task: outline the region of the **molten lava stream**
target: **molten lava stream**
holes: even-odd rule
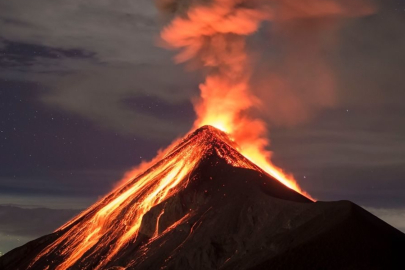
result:
[[[153,207],[170,197],[188,184],[187,176],[198,162],[208,146],[201,147],[202,143],[187,145],[187,151],[182,151],[181,155],[177,154],[178,149],[170,147],[165,152],[167,156],[144,173],[125,183],[92,207],[78,216],[67,226],[60,228],[69,230],[39,254],[30,266],[34,265],[41,257],[56,250],[64,256],[63,262],[55,268],[61,270],[67,269],[72,266],[80,259],[84,259],[98,253],[103,247],[111,245],[108,255],[95,269],[100,269],[126,244],[131,240],[136,239],[143,216]],[[117,239],[113,245],[108,242],[112,239]],[[185,147],[180,144],[178,148]]]
[[[63,260],[55,269],[62,270],[68,269],[79,262],[79,266],[83,263],[87,264],[91,257],[106,254],[98,265],[93,269],[102,269],[120,250],[124,249],[127,244],[136,240],[144,215],[153,207],[166,200],[187,186],[189,181],[189,175],[205,155],[214,149],[217,154],[233,166],[262,171],[259,166],[282,182],[288,183],[290,188],[300,191],[299,187],[276,168],[265,161],[265,157],[259,160],[257,156],[249,157],[254,161],[258,162],[259,167],[250,162],[233,148],[236,144],[222,132],[212,127],[205,127],[191,134],[175,147],[171,146],[158,156],[164,156],[162,160],[154,164],[149,164],[150,168],[140,175],[134,175],[133,179],[124,183],[100,201],[61,228],[58,232],[64,231],[58,239],[42,251],[31,264],[29,268],[35,269],[35,263],[43,257],[57,250]],[[158,221],[165,211],[163,209],[157,220],[155,232],[151,239],[159,237]],[[185,219],[181,219],[169,228],[181,223]],[[185,218],[193,213],[188,213]],[[109,247],[107,253],[105,247]],[[256,149],[254,147],[245,149]]]

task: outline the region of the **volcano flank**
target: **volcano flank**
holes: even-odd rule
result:
[[[210,126],[204,126],[186,137],[161,160],[135,178],[123,184],[98,202],[53,233],[39,238],[11,251],[0,258],[0,270],[47,269],[222,269],[226,270],[241,269],[259,270],[264,269],[400,269],[401,256],[405,253],[405,235],[350,201],[326,202],[315,202],[287,187],[241,155],[226,134]]]

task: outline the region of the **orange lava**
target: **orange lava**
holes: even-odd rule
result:
[[[148,169],[139,175],[133,175],[132,179],[124,183],[98,202],[56,231],[61,234],[57,240],[44,249],[30,265],[28,269],[35,269],[38,262],[42,259],[47,261],[46,256],[55,253],[64,258],[62,262],[53,262],[52,269],[67,270],[74,265],[82,269],[102,269],[120,251],[124,249],[128,243],[136,241],[142,221],[143,216],[153,207],[166,200],[187,186],[189,182],[189,175],[204,157],[213,151],[233,166],[247,168],[260,171],[260,169],[232,148],[234,144],[225,134],[211,127],[205,127],[164,151],[162,160],[155,163],[150,163]],[[96,267],[80,264],[90,257],[95,255],[102,258]],[[160,217],[165,214],[163,210],[157,218],[156,227],[154,233],[150,235],[151,241],[159,237],[159,229],[158,225]],[[185,221],[193,213],[191,212],[167,228],[163,234]],[[105,248],[109,247],[108,254],[100,255]]]

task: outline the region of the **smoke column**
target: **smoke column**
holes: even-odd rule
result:
[[[288,122],[290,118],[301,117],[310,106],[302,106],[282,73],[278,74],[273,71],[268,76],[267,87],[252,91],[251,79],[253,71],[251,58],[247,49],[247,38],[259,30],[263,21],[270,21],[282,33],[284,27],[299,19],[356,16],[371,13],[372,9],[362,1],[309,0],[305,1],[291,0],[213,0],[209,1],[185,0],[161,0],[156,3],[161,10],[174,18],[161,32],[161,38],[167,47],[179,51],[175,59],[176,63],[188,63],[193,67],[198,67],[206,73],[205,82],[200,85],[201,97],[194,102],[197,118],[194,124],[194,128],[204,125],[211,125],[228,133],[238,143],[241,153],[290,188],[303,193],[293,178],[287,175],[270,162],[271,152],[267,150],[269,143],[266,123],[260,118],[253,116],[252,111],[261,110],[271,116],[267,118]],[[322,67],[323,61],[318,61],[314,68],[322,71],[322,87],[316,87],[317,95],[313,105],[321,107],[333,106],[335,100],[333,89],[333,79],[328,69]],[[288,68],[294,59],[292,57],[279,65]],[[284,104],[276,103],[280,96]],[[300,111],[294,109],[294,107],[304,108]],[[272,115],[273,112],[282,114],[278,116]],[[286,35],[294,31],[284,31]],[[317,57],[315,48],[313,59]]]

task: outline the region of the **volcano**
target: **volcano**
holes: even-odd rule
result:
[[[255,165],[237,151],[234,142],[224,133],[210,126],[205,126],[188,135],[162,159],[132,180],[126,182],[53,233],[39,238],[9,252],[0,258],[0,270],[47,269],[108,269],[112,270],[135,269],[248,269],[252,270],[269,269],[401,269],[401,257],[405,252],[405,235],[350,201],[326,202],[315,202],[287,187]]]

